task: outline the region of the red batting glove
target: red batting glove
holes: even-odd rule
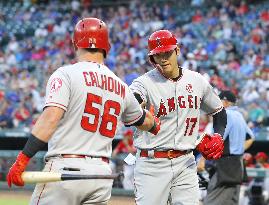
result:
[[[160,119],[159,118],[155,116],[154,112],[154,108],[151,104],[149,111],[152,115],[154,118],[154,123],[153,127],[148,131],[154,135],[157,135],[160,129],[161,123]]]
[[[224,142],[222,138],[218,133],[214,133],[213,135],[205,134],[203,138],[200,143],[196,147],[199,152],[201,152],[201,153],[205,159],[209,160],[214,159],[214,160],[218,159],[222,156],[224,148]]]
[[[11,187],[12,183],[18,186],[24,186],[24,182],[21,177],[22,174],[25,170],[30,160],[30,157],[26,156],[23,152],[20,152],[17,157],[16,161],[15,162],[10,169],[6,178],[7,180],[8,186]]]

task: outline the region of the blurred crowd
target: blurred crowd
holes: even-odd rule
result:
[[[259,1],[255,4],[250,4],[244,1],[210,1],[202,0],[182,1],[187,4],[182,4],[178,1],[144,1],[140,0],[126,1],[122,0],[106,6],[96,6],[91,0],[71,1],[64,4],[60,1],[34,1],[26,0],[18,1],[0,2],[0,128],[22,128],[29,130],[36,120],[44,105],[45,86],[48,78],[54,70],[64,64],[75,63],[75,58],[71,41],[73,25],[83,17],[94,16],[102,19],[109,25],[112,48],[105,63],[122,79],[128,84],[135,78],[151,69],[150,65],[147,61],[147,39],[150,33],[160,28],[169,29],[175,33],[181,46],[181,55],[179,60],[183,68],[187,68],[201,72],[217,90],[231,89],[240,99],[239,104],[249,124],[256,133],[269,126],[269,39],[269,1]]]
[[[245,167],[254,168],[264,168],[269,169],[269,165],[268,156],[265,152],[258,152],[254,157],[252,154],[248,153],[244,153],[243,157],[245,165],[247,166]]]

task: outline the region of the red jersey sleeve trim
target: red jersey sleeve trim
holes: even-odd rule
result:
[[[131,121],[127,122],[122,122],[126,125],[131,125],[138,121],[143,115],[143,111],[142,114],[138,117]]]
[[[221,106],[221,107],[216,109],[214,112],[210,113],[207,114],[209,115],[213,115],[219,112],[223,109],[223,106]]]
[[[47,102],[44,107],[44,108],[50,106],[54,106],[64,109],[66,112],[67,108],[65,105],[59,103],[53,102]]]

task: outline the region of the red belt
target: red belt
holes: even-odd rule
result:
[[[179,157],[188,153],[189,152],[188,150],[184,151],[176,150],[158,151],[154,150],[154,158],[167,158],[171,159]],[[149,157],[149,155],[148,150],[141,150],[140,155],[140,157]]]
[[[94,157],[86,155],[82,155],[70,154],[61,154],[61,157],[66,158],[88,158],[86,157],[93,158],[101,158],[101,160],[107,163],[109,163],[109,159],[106,157]]]

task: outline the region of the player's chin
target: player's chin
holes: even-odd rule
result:
[[[169,64],[165,64],[167,65],[163,65],[161,66],[163,70],[171,69],[171,65]]]
[[[161,71],[164,73],[169,73],[171,70],[171,66],[169,65],[165,65],[163,66],[159,66],[161,67]]]
[[[165,74],[170,74],[172,71],[172,69],[171,65],[165,65],[167,66],[162,66],[162,72]]]

